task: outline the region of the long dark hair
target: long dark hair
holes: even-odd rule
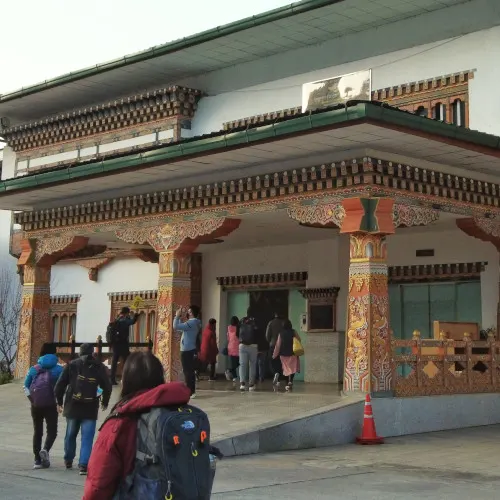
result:
[[[150,352],[135,352],[130,354],[125,363],[122,376],[122,383],[121,400],[127,400],[140,391],[149,390],[165,383],[164,372],[163,367],[159,359]]]
[[[285,319],[283,326],[284,330],[293,330],[293,327],[291,322],[288,318],[286,321]]]
[[[233,316],[230,321],[230,325],[232,326],[236,326],[236,328],[239,324],[239,320],[237,316]]]

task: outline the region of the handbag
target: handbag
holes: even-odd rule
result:
[[[302,344],[298,337],[294,337],[293,340],[293,350],[294,356],[303,356],[304,354],[304,349]]]

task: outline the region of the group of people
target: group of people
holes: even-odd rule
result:
[[[294,338],[297,345],[302,349],[300,336],[293,328],[291,321],[282,319],[276,312],[274,318],[268,323],[265,333],[259,330],[251,310],[248,308],[247,315],[240,320],[236,316],[232,317],[227,330],[227,346],[226,353],[228,357],[229,366],[226,372],[226,378],[237,383],[239,370],[240,391],[254,391],[256,387],[256,380],[263,381],[265,377],[267,359],[271,359],[271,367],[273,375],[273,384],[278,386],[283,375],[286,379],[286,391],[292,390],[295,374],[300,372],[300,357],[301,353],[296,347],[294,350]]]
[[[283,319],[276,313],[264,331],[258,327],[251,309],[249,309],[246,316],[240,319],[233,315],[227,328],[227,345],[222,350],[222,354],[228,357],[228,367],[225,374],[228,381],[240,382],[240,391],[255,391],[257,381],[263,382],[267,371],[267,362],[269,358],[273,377],[273,385],[279,386],[281,377],[286,378],[286,391],[292,390],[295,374],[300,372],[300,353],[294,352],[294,338],[301,346],[301,339],[288,319]],[[201,331],[201,325],[197,319],[197,309],[193,310],[194,305],[188,312],[188,321],[182,322],[179,314],[174,322],[174,328],[183,332],[181,343],[183,369],[187,384],[194,395],[196,388],[196,370],[209,370],[209,381],[215,380],[216,365],[219,352],[217,343],[216,320],[212,318],[208,322],[197,342],[195,331]]]
[[[123,308],[118,318],[109,325],[106,336],[113,349],[110,377],[105,365],[95,357],[93,345],[86,343],[81,345],[78,358],[63,366],[59,365],[54,344],[44,344],[37,364],[30,368],[24,383],[25,393],[30,401],[34,432],[33,437],[34,469],[50,468],[50,453],[57,436],[59,415],[66,417],[66,432],[64,440],[64,466],[71,470],[76,456],[77,436],[81,433],[81,441],[78,468],[81,475],[87,475],[84,500],[111,498],[137,465],[136,440],[138,416],[148,413],[151,409],[185,405],[196,395],[196,377],[200,367],[209,368],[210,380],[214,379],[218,353],[216,321],[211,318],[204,330],[199,319],[199,307],[193,306],[177,310],[173,323],[173,330],[181,333],[180,354],[185,383],[165,384],[162,363],[150,352],[129,352],[128,330],[137,320],[137,315],[131,313],[129,308]],[[227,329],[227,345],[222,352],[229,359],[228,379],[239,382],[241,390],[255,391],[256,381],[264,379],[267,354],[271,354],[274,385],[279,385],[281,375],[287,378],[286,390],[291,390],[295,374],[300,371],[300,357],[303,353],[298,333],[294,330],[290,321],[281,319],[277,314],[269,323],[265,332],[260,331],[250,308],[241,320],[233,316]],[[121,397],[101,427],[98,439],[93,446],[99,409],[107,410],[115,380],[120,357],[123,361]],[[46,424],[46,436],[42,447],[44,424]],[[203,430],[201,443],[208,432]]]
[[[116,375],[116,361],[111,378],[105,365],[94,356],[94,345],[82,344],[79,351],[79,357],[64,366],[59,365],[54,344],[43,344],[37,364],[29,369],[24,383],[25,393],[30,401],[34,432],[33,437],[34,469],[50,468],[50,453],[57,436],[59,414],[66,416],[66,433],[64,441],[64,467],[72,470],[76,452],[76,436],[81,432],[81,442],[78,466],[80,474],[87,476],[82,500],[101,500],[105,498],[131,498],[132,489],[137,498],[147,492],[147,498],[166,498],[181,497],[181,493],[190,490],[193,498],[205,498],[214,476],[209,455],[222,456],[218,450],[210,445],[210,429],[207,415],[195,407],[187,406],[194,393],[188,385],[180,382],[165,383],[164,370],[160,360],[149,351],[129,353],[128,344],[117,336],[119,356],[126,359],[122,372],[120,397],[101,426],[98,438],[93,445],[99,408],[107,409]],[[193,305],[188,311],[179,311],[175,320],[182,332],[181,357],[187,375],[192,364],[193,354],[199,351],[196,345],[200,325],[194,316],[197,312]],[[161,448],[160,462],[150,463],[149,458],[157,453],[157,442],[173,434],[174,442]],[[188,453],[181,452],[182,456],[198,458],[192,463],[180,463],[176,450],[187,446]],[[133,322],[135,318],[125,309],[116,321]],[[186,321],[179,321],[183,312],[189,315]],[[46,424],[46,436],[42,447],[44,424]],[[158,463],[162,463],[162,469],[158,470]],[[194,428],[198,428],[198,434],[193,433]],[[193,386],[190,378],[186,380]]]

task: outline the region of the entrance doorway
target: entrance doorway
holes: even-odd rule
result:
[[[254,291],[250,292],[250,306],[253,312],[259,330],[265,332],[268,322],[274,318],[274,314],[278,313],[281,318],[288,318],[288,302],[289,290],[264,290],[262,291]]]

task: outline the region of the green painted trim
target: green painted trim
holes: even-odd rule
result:
[[[126,55],[117,59],[102,63],[73,72],[4,94],[0,94],[0,104],[59,86],[137,63],[142,62],[198,45],[249,29],[287,18],[323,7],[344,1],[345,0],[303,0],[289,5],[246,18],[190,36],[132,54]]]
[[[211,137],[170,144],[162,148],[111,159],[69,167],[65,169],[40,173],[24,177],[10,179],[0,182],[0,196],[17,190],[34,189],[55,183],[68,182],[97,175],[109,175],[131,167],[159,162],[170,162],[188,157],[204,155],[211,152],[220,152],[231,148],[242,147],[262,141],[271,141],[276,138],[310,132],[315,130],[358,121],[371,121],[392,126],[400,126],[406,129],[424,132],[443,138],[450,138],[474,145],[500,151],[500,137],[458,127],[367,102],[344,108],[329,110],[284,121],[241,131],[224,133]]]

